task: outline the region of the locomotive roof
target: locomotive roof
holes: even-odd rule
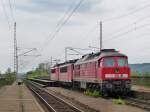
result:
[[[82,58],[81,58],[75,63],[76,65],[79,64],[85,63],[89,62],[96,61],[101,58],[104,57],[117,56],[127,56],[123,54],[118,52],[119,51],[117,51],[113,49],[104,49],[102,50],[101,51],[101,52],[87,54],[87,55],[82,56]]]
[[[126,55],[119,52],[114,49],[105,49],[101,50],[101,52],[92,53],[81,56],[83,57],[79,59],[70,60],[62,63],[56,64],[54,65],[52,69],[57,68],[55,67],[65,66],[69,64],[75,64],[76,65],[84,63],[96,61],[103,57],[118,56],[125,56],[126,58]]]
[[[57,64],[54,65],[53,68],[66,65],[75,63],[75,61],[76,63],[78,59],[73,59],[75,60],[69,60],[65,62]]]

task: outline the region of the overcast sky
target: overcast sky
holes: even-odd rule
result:
[[[80,48],[88,48],[88,46],[92,46],[99,47],[99,20],[103,21],[103,48],[114,48],[125,54],[129,56],[129,63],[139,63],[150,62],[150,31],[150,1],[146,0],[83,0],[80,6],[59,32],[57,32],[57,27],[63,23],[63,19],[67,18],[70,13],[76,5],[81,0],[11,0],[11,7],[8,0],[0,0],[0,64],[0,71],[3,71],[10,67],[13,69],[13,25],[14,21],[12,16],[12,12],[17,24],[17,37],[19,50],[19,54],[28,50],[23,48],[36,48],[39,50],[30,53],[36,55],[41,54],[41,56],[37,58],[33,57],[19,57],[20,72],[28,70],[36,67],[38,63],[42,62],[49,61],[51,56],[55,59],[59,59],[64,60],[64,48],[68,46]],[[77,58],[77,56],[69,56],[68,59]],[[92,52],[90,51],[79,51],[85,53]],[[57,33],[53,38],[55,31]],[[13,9],[11,12],[11,8]],[[61,22],[58,21],[62,20]]]

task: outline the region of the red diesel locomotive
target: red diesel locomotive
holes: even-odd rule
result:
[[[61,84],[66,84],[72,87],[87,89],[87,88],[100,90],[103,94],[110,92],[122,93],[125,94],[129,92],[131,87],[130,71],[130,67],[128,65],[128,57],[125,55],[113,49],[103,49],[105,50],[101,50],[101,52],[88,54],[77,60],[73,60],[63,63],[55,65],[53,69],[52,68],[51,80],[53,80],[57,81]]]

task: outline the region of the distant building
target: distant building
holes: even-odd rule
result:
[[[48,62],[44,63],[40,63],[38,67],[39,69],[44,70],[49,70],[50,68],[50,63]]]

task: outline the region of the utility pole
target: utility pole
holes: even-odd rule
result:
[[[17,44],[16,31],[16,21],[14,24],[14,73],[16,74],[16,78],[18,78],[18,51]]]
[[[53,62],[52,57],[51,55],[50,62],[50,71],[49,69],[50,73],[49,72],[50,76],[50,77],[49,77],[51,81],[51,78],[52,70],[51,72]]]
[[[51,55],[50,64],[51,68],[53,63],[52,57]]]
[[[68,47],[66,47],[65,50],[65,63],[67,60],[67,51]]]
[[[100,50],[101,52],[103,46],[102,43],[103,45],[102,40],[102,21],[100,21]]]

